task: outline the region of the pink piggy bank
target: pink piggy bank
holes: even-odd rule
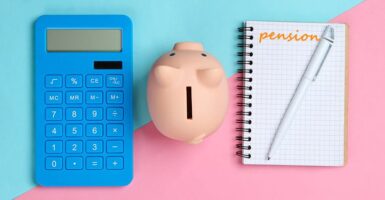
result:
[[[156,61],[149,75],[147,92],[149,111],[155,125],[162,134],[170,138],[181,141],[194,144],[200,143],[206,137],[214,132],[221,124],[225,116],[228,106],[228,86],[226,77],[220,63],[211,55],[205,52],[201,43],[184,42],[176,44],[171,52],[165,54]]]

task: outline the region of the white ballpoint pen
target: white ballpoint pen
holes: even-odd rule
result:
[[[316,78],[333,44],[334,40],[334,29],[330,26],[326,26],[326,27],[315,50],[305,71],[287,108],[279,124],[269,148],[266,158],[267,160],[271,160],[272,157],[279,146],[284,137],[285,133],[290,126],[290,124],[294,116],[298,106],[299,106],[304,95],[311,84]]]

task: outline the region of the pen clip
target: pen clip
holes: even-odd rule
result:
[[[320,65],[315,75],[314,76],[314,77],[312,81],[315,81],[322,67],[325,60],[326,60],[327,56],[326,55],[322,60]],[[329,44],[326,54],[327,55],[329,52],[332,46],[333,45]]]

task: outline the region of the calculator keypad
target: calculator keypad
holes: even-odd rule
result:
[[[77,74],[62,75],[50,74],[45,76],[45,117],[46,122],[45,129],[45,169],[50,170],[122,170],[124,167],[124,143],[123,139],[124,133],[124,127],[123,123],[124,115],[123,102],[124,104],[123,79],[123,75],[119,74],[104,75],[98,74],[81,75]]]

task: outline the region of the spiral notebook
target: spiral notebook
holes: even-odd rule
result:
[[[242,142],[236,146],[240,149],[237,154],[243,157],[243,164],[278,165],[329,166],[343,166],[346,160],[347,124],[347,76],[348,72],[347,63],[347,27],[343,24],[272,22],[246,21],[240,29],[242,42],[238,46],[243,47],[239,55],[242,57],[238,88],[241,92],[237,95],[242,99],[238,104],[241,108],[237,114],[241,117],[236,120],[239,125],[237,130],[243,133],[236,138]],[[327,25],[331,25],[335,32],[335,38],[334,45],[331,49],[316,80],[312,84],[306,93],[285,136],[275,154],[274,159],[267,160],[266,155],[280,121],[320,38],[323,31]]]

